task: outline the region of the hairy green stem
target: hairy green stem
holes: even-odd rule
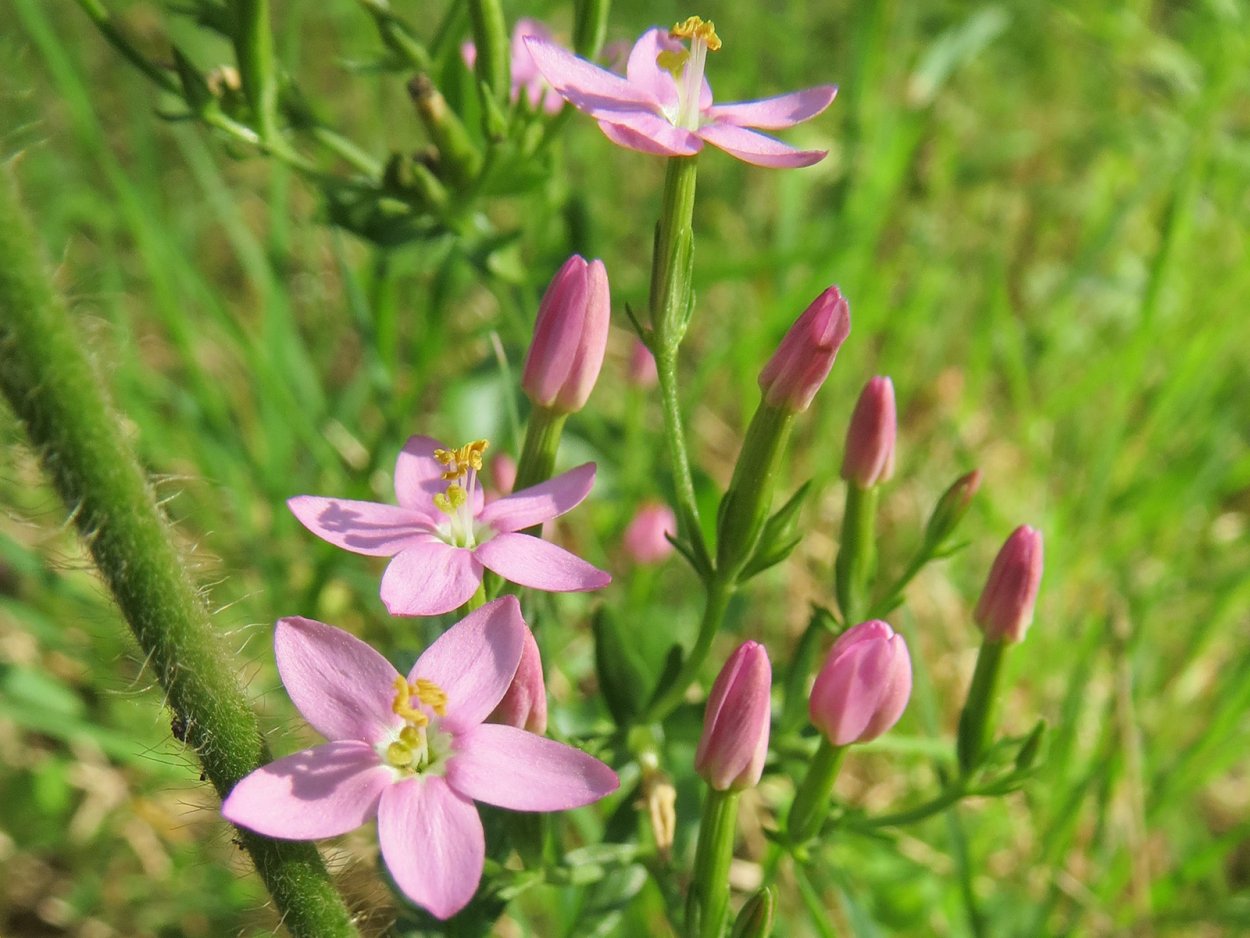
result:
[[[733,854],[739,792],[709,789],[704,807],[702,822],[699,832],[693,876],[687,901],[686,920],[686,938],[720,938],[723,932],[728,910],[729,890],[729,870]]]
[[[66,505],[149,664],[164,689],[167,704],[186,729],[186,742],[195,749],[208,778],[223,798],[243,776],[271,760],[256,718],[236,680],[230,657],[220,645],[145,478],[127,446],[64,305],[54,293],[37,245],[37,234],[20,207],[14,179],[5,171],[0,182],[0,385],[40,455],[47,474]],[[312,844],[274,841],[240,830],[240,841],[251,855],[287,928],[296,936],[355,936],[350,914],[335,890]]]
[[[967,776],[978,767],[983,758],[993,733],[998,701],[997,685],[1005,642],[985,640],[981,646],[968,695],[960,717],[957,734],[957,754],[961,774]]]

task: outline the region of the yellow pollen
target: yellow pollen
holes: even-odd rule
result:
[[[670,31],[670,37],[678,39],[688,39],[705,42],[708,51],[718,51],[722,45],[721,39],[717,36],[713,21],[705,21],[697,16],[691,16],[683,22],[675,24]],[[670,67],[662,62],[660,67]]]
[[[682,70],[690,57],[690,52],[684,48],[679,50],[663,50],[657,56],[656,62],[659,67],[671,73],[676,78],[680,76]]]
[[[462,478],[471,470],[480,471],[483,465],[482,455],[489,445],[488,440],[481,439],[466,444],[454,450],[436,449],[433,454],[436,461],[447,467],[442,476],[444,480],[450,481]]]
[[[437,684],[427,679],[418,678],[415,687],[416,695],[419,701],[433,709],[438,716],[446,716],[447,695]]]
[[[399,768],[404,768],[412,764],[414,754],[411,748],[402,742],[397,741],[389,744],[386,753],[386,760],[392,767]]]
[[[427,715],[413,707],[410,702],[414,690],[402,676],[397,676],[393,684],[396,694],[392,704],[392,711],[413,726],[425,726],[430,722]]]
[[[465,503],[467,495],[463,487],[453,482],[448,488],[446,493],[436,493],[433,499],[436,507],[445,514],[451,515]]]

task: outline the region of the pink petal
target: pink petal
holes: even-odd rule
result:
[[[397,500],[401,506],[420,513],[435,527],[443,520],[443,516],[434,505],[433,499],[436,494],[444,493],[450,483],[441,477],[445,467],[434,458],[434,450],[447,448],[443,443],[426,436],[414,435],[406,442],[397,459],[394,482]],[[483,497],[479,486],[474,491],[475,499],[474,510],[480,510]]]
[[[517,20],[513,30],[510,47],[511,69],[511,81],[514,87],[527,86],[540,79],[540,75],[524,40],[531,37],[550,42],[553,38],[551,31],[543,22],[532,18],[524,17]],[[537,104],[537,99],[531,99],[531,104]]]
[[[662,51],[681,51],[685,48],[681,42],[670,37],[667,30],[654,28],[644,33],[634,45],[629,55],[626,68],[626,79],[637,88],[644,89],[648,96],[663,109],[675,112],[679,102],[677,87],[672,73],[658,65],[657,58]]]
[[[688,156],[702,148],[702,142],[691,133],[693,150],[685,147],[677,149],[659,143],[650,137],[623,125],[614,124],[601,119],[598,124],[605,136],[614,143],[626,148],[645,153],[664,156]]]
[[[410,683],[422,677],[438,685],[447,694],[447,726],[454,732],[468,728],[483,721],[494,709],[506,692],[516,672],[523,651],[527,629],[516,596],[506,596],[481,606],[440,636],[420,655],[409,676]]]
[[[658,105],[646,89],[574,55],[555,44],[531,36],[524,41],[538,70],[557,91],[575,106],[593,116],[611,118],[614,114],[623,110],[654,110]]]
[[[500,532],[513,532],[545,522],[572,509],[588,495],[594,483],[596,468],[594,463],[586,463],[539,484],[499,499],[486,506],[477,519],[479,523],[485,524]]]
[[[355,553],[373,556],[391,556],[401,551],[417,537],[431,530],[427,514],[400,507],[370,502],[304,495],[290,498],[286,504],[299,521],[314,534],[334,545]]]
[[[540,590],[559,592],[584,591],[602,588],[612,581],[610,575],[560,547],[535,537],[519,533],[502,533],[477,547],[476,554],[481,564],[512,582]]]
[[[472,802],[452,791],[444,778],[428,777],[404,780],[388,787],[383,794],[378,813],[378,832],[382,856],[395,882],[410,900],[441,919],[449,918],[465,906],[477,890],[484,864],[484,833],[478,813]]]
[[[701,127],[698,133],[703,139],[733,156],[750,164],[775,168],[793,168],[811,165],[824,158],[827,151],[805,151],[797,150],[771,137],[725,123],[714,123]]]
[[[707,112],[707,116],[717,123],[766,129],[779,129],[789,127],[816,116],[829,106],[837,92],[836,86],[825,85],[759,100],[712,106]]]
[[[667,118],[648,111],[637,110],[617,112],[599,117],[600,127],[613,141],[634,149],[671,155],[689,156],[696,153],[703,147],[698,135],[688,130],[674,126]],[[634,141],[640,136],[645,140],[643,146],[632,142],[623,143],[612,134],[623,132],[629,140]],[[645,145],[648,140],[654,146],[649,148]],[[607,124],[613,125],[612,130],[608,130]]]
[[[374,745],[400,721],[391,708],[397,671],[388,661],[370,646],[344,631],[301,616],[278,620],[274,640],[277,666],[286,690],[300,712],[313,728],[330,740],[358,740]]]
[[[239,781],[223,803],[222,814],[231,822],[266,836],[294,840],[310,840],[336,836],[359,827],[375,815],[381,795],[393,782],[393,772],[381,764],[375,750],[366,743],[357,741],[338,741],[302,751],[264,766]]]
[[[426,540],[413,543],[390,562],[382,578],[380,595],[391,615],[432,616],[451,611],[468,601],[481,583],[483,574],[482,566],[469,549],[454,547],[431,536]]]
[[[619,784],[616,774],[603,762],[575,748],[511,726],[492,724],[480,724],[458,738],[459,751],[448,761],[446,781],[456,791],[475,800],[517,811],[551,811],[568,809],[591,803],[616,790]]]

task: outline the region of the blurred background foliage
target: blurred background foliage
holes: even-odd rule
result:
[[[740,100],[832,80],[842,88],[833,108],[786,138],[831,154],[808,171],[759,171],[709,150],[700,161],[695,272],[699,309],[683,356],[692,444],[710,517],[755,401],[757,370],[787,325],[821,288],[836,281],[851,301],[854,330],[828,383],[795,434],[790,487],[814,479],[808,534],[792,561],[758,579],[731,610],[732,636],[763,639],[782,661],[815,602],[827,602],[842,496],[837,478],[845,423],[860,386],[873,373],[893,375],[901,410],[898,474],[883,498],[883,564],[904,564],[934,499],[961,472],[980,466],[986,481],[965,528],[970,547],[917,579],[894,620],[912,643],[918,690],[898,730],[849,760],[837,792],[848,804],[881,813],[923,799],[947,753],[977,644],[968,614],[994,551],[1017,522],[1046,531],[1047,567],[1035,628],[1008,661],[1007,732],[1025,733],[1039,715],[1053,728],[1040,773],[1026,791],[903,828],[840,833],[808,880],[785,880],[783,935],[1224,935],[1250,928],[1250,796],[1248,726],[1250,339],[1250,8],[1244,2],[832,2],[684,7],[651,1],[613,4],[609,43],[695,12],[714,19],[726,45],[708,66],[719,99]],[[515,455],[524,411],[515,384],[542,288],[572,250],[606,261],[618,326],[592,406],[569,422],[561,460],[599,462],[597,493],[557,533],[617,576],[602,599],[627,623],[653,668],[674,636],[688,640],[700,610],[681,560],[631,572],[619,548],[621,530],[644,498],[665,497],[656,402],[624,378],[630,343],[624,305],[644,306],[662,162],[614,147],[580,114],[545,124],[538,158],[501,169],[498,185],[434,214],[411,210],[418,197],[360,197],[366,167],[409,170],[429,142],[406,87],[416,70],[381,41],[368,3],[275,3],[273,23],[289,121],[316,114],[294,140],[335,184],[195,120],[112,50],[76,4],[13,0],[0,28],[0,149],[14,164],[64,289],[249,684],[279,753],[310,739],[280,691],[269,651],[270,624],[281,614],[315,615],[389,647],[415,651],[431,628],[387,617],[377,597],[377,567],[307,536],[281,504],[299,492],[389,499],[392,458],[415,431],[458,442],[483,435]],[[9,412],[0,414],[0,861],[0,933],[15,935],[216,935],[270,932],[276,924],[133,647]],[[594,685],[588,618],[601,597],[563,596],[537,604],[557,731],[573,734],[608,722]],[[210,29],[215,3],[116,2],[113,22],[145,52],[172,65],[173,44],[203,76],[232,60],[230,45]],[[466,18],[437,31],[450,3],[391,5],[438,56],[430,69],[481,140],[471,75],[458,60]],[[620,897],[542,888],[500,922],[499,935],[580,935],[581,916]],[[367,833],[326,848],[354,907],[382,904],[367,927],[382,931],[390,915]],[[771,776],[746,814],[740,857],[757,859],[788,782]],[[666,934],[651,885],[602,932]],[[535,1],[506,11],[543,18],[568,42],[571,4]],[[695,787],[679,790],[679,816],[697,818]],[[318,137],[314,124],[353,142],[357,155]],[[759,870],[744,862],[734,875],[747,888]]]

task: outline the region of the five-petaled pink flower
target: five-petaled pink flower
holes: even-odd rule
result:
[[[471,598],[482,582],[484,567],[521,586],[558,592],[594,590],[609,584],[610,575],[554,544],[521,532],[571,510],[585,498],[594,483],[595,465],[589,462],[537,485],[487,503],[477,477],[486,443],[480,440],[451,451],[429,437],[411,436],[398,457],[395,474],[396,505],[302,495],[288,500],[290,509],[309,530],[336,546],[359,554],[394,557],[382,577],[381,597],[392,615],[436,615],[451,611]]]
[[[406,678],[374,649],[340,629],[297,616],[280,620],[275,633],[275,659],[285,687],[301,713],[329,742],[275,761],[240,780],[221,808],[227,820],[267,836],[296,840],[322,839],[348,832],[376,816],[382,858],[404,895],[442,919],[464,908],[477,889],[484,863],[484,833],[474,800],[518,811],[555,811],[589,804],[617,789],[619,782],[611,768],[584,752],[515,727],[483,722],[502,698],[519,664],[527,630],[516,598],[508,596],[481,607],[451,628],[424,651]]]
[[[715,105],[704,72],[707,52],[721,48],[712,24],[693,17],[667,31],[656,27],[643,34],[630,53],[624,79],[542,39],[531,37],[525,40],[539,71],[565,99],[597,120],[601,129],[614,143],[643,152],[671,156],[693,156],[707,142],[748,163],[771,167],[797,167],[811,165],[824,157],[825,151],[798,150],[748,128],[777,129],[789,127],[818,115],[832,102],[837,88],[827,84],[762,100]],[[680,39],[690,39],[689,50]]]

